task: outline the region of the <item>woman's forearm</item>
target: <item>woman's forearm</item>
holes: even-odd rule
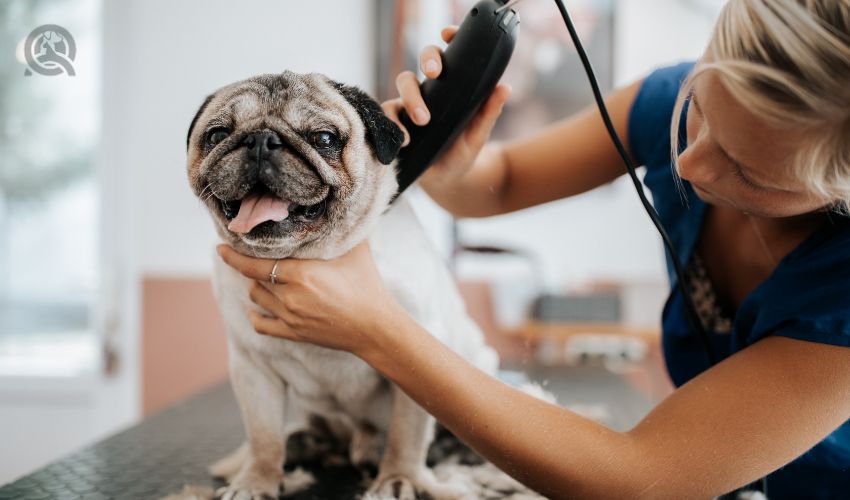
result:
[[[425,171],[419,183],[425,192],[439,205],[457,218],[474,217],[485,217],[502,213],[502,202],[504,190],[508,180],[507,176],[508,170],[503,146],[498,143],[488,143],[483,148],[470,170],[457,180],[440,172]]]
[[[581,416],[523,393],[478,370],[441,343],[406,315],[399,314],[383,324],[385,344],[380,350],[361,354],[369,363],[399,386],[462,440],[487,459],[523,483],[552,498],[591,498],[628,496],[645,481],[639,455],[629,435],[616,432]]]
[[[421,185],[436,202],[458,217],[477,217],[504,214],[580,194],[612,181],[625,173],[623,162],[610,140],[605,125],[596,107],[588,107],[583,111],[548,126],[526,137],[506,143],[491,143],[483,148],[471,170],[458,180],[439,169],[444,165],[437,165],[422,176]],[[628,118],[630,109],[641,82],[635,83],[614,92],[605,99],[613,122],[624,144],[628,144]]]

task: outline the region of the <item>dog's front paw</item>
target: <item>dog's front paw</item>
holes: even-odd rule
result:
[[[275,476],[268,477],[248,472],[249,473],[241,473],[228,485],[218,489],[216,492],[216,498],[223,500],[276,500],[279,496],[280,489],[282,486],[282,476],[273,477]]]
[[[208,471],[213,477],[222,478],[227,482],[231,482],[240,470],[247,459],[249,451],[247,441],[232,452],[226,456],[209,466]]]
[[[216,499],[225,500],[276,500],[279,496],[278,492],[272,493],[268,490],[262,490],[254,488],[241,488],[230,485],[220,488],[216,492]]]
[[[417,491],[412,481],[406,477],[398,475],[393,476],[378,477],[374,482],[367,492],[370,496],[367,498],[409,500],[417,500]]]
[[[418,474],[411,476],[400,474],[380,474],[368,490],[365,498],[379,500],[387,499],[408,500],[426,499],[441,500],[457,500],[475,498],[471,491],[460,484],[452,483],[440,483],[427,469]]]

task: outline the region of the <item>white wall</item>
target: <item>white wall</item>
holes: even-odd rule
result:
[[[725,0],[616,0],[617,10],[616,22],[617,38],[615,48],[615,83],[625,84],[645,75],[649,69],[660,66],[698,57],[707,43],[716,17]]]

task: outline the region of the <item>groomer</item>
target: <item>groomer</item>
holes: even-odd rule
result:
[[[702,321],[722,361],[710,368],[695,334],[686,327],[681,296],[674,286],[663,312],[663,342],[667,368],[678,389],[628,432],[616,432],[569,411],[528,396],[478,371],[421,329],[385,291],[365,243],[333,262],[282,260],[276,271],[282,286],[267,283],[272,262],[244,257],[225,247],[220,250],[225,261],[259,282],[251,296],[275,318],[252,317],[257,332],[353,352],[396,383],[464,441],[512,476],[551,498],[705,498],[722,494],[768,475],[769,498],[848,498],[850,487],[850,229],[847,214],[850,197],[850,0],[731,0],[725,7],[700,62],[660,69],[641,81],[612,93],[607,101],[616,129],[627,141],[630,155],[646,169],[645,183],[687,269]],[[456,217],[481,217],[506,213],[575,195],[616,179],[625,171],[594,107],[525,139],[505,144],[485,144],[510,90],[500,85],[454,146],[419,181],[432,198]],[[388,114],[395,117],[402,106],[420,126],[429,118],[412,72],[398,76],[400,99],[383,104]],[[422,52],[421,65],[429,79],[440,74],[439,50],[431,46]],[[442,38],[449,41],[455,31],[446,29]]]

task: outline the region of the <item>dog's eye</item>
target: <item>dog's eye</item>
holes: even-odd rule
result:
[[[213,129],[208,132],[208,136],[207,143],[213,146],[216,145],[224,140],[228,137],[230,133],[229,129],[222,127],[218,127]]]
[[[331,149],[337,147],[338,143],[338,138],[333,133],[325,131],[321,131],[317,132],[313,132],[310,136],[310,141],[315,148],[319,149]]]

